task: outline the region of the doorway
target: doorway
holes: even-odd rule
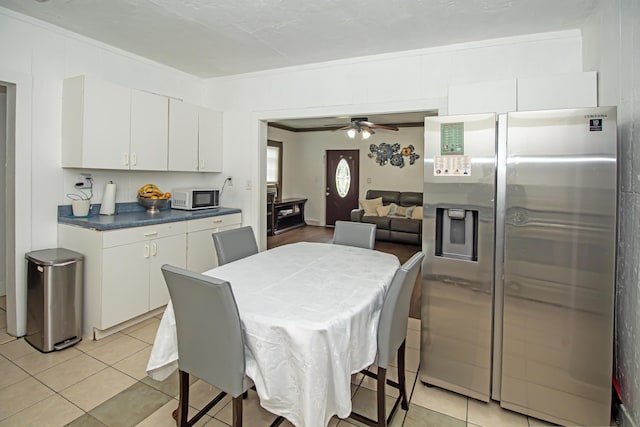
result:
[[[7,170],[6,166],[7,162],[7,112],[8,108],[7,91],[7,86],[0,84],[0,243],[0,260],[3,260],[0,264],[0,334],[6,334],[7,326],[7,318],[6,314],[7,304],[6,297],[7,283],[7,247],[6,224],[7,218],[6,214],[7,208],[7,199],[6,195],[7,181]]]
[[[327,226],[334,226],[336,221],[340,220],[349,221],[351,210],[358,208],[359,184],[359,150],[326,150],[326,189],[325,220]]]

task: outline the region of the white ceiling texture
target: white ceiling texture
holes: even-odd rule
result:
[[[579,28],[601,0],[0,0],[0,6],[13,10],[203,78],[222,76],[348,58],[438,46],[471,41],[535,33]]]

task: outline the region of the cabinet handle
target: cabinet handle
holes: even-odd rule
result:
[[[224,221],[220,219],[216,219],[218,220],[213,220],[213,223],[221,223]]]
[[[157,244],[154,242],[151,247],[152,247],[152,251],[151,252],[152,256],[156,256],[157,254]]]
[[[131,157],[132,163],[133,166],[137,165],[137,154],[135,153],[133,153]]]
[[[198,170],[198,160],[195,160],[194,163],[194,169],[197,170]]]
[[[144,236],[147,237],[154,236],[158,234],[157,230],[152,232],[148,232],[144,233]]]
[[[149,245],[145,245],[145,253],[144,257],[147,258],[149,258],[150,254],[150,250]]]
[[[123,162],[124,162],[124,166],[129,166],[129,155],[128,153],[124,153],[124,157]]]
[[[204,170],[205,166],[205,161],[203,160],[201,160],[200,165],[200,169],[203,170]]]

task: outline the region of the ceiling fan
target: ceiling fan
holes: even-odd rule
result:
[[[375,133],[373,129],[382,129],[394,131],[398,131],[400,129],[398,127],[387,125],[377,125],[371,122],[369,122],[367,117],[359,117],[357,118],[352,118],[350,124],[336,130],[346,130],[347,134],[351,139],[355,138],[356,134],[361,133],[363,139],[368,139],[371,135]]]

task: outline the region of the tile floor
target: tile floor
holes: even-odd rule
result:
[[[157,382],[146,376],[145,369],[160,318],[153,318],[99,341],[84,340],[77,345],[63,351],[44,354],[34,349],[23,339],[14,339],[6,334],[6,323],[0,323],[0,427],[17,426],[126,426],[171,427],[176,426],[170,414],[177,406],[178,387],[177,374],[162,382]],[[550,426],[551,424],[502,409],[495,403],[487,404],[436,388],[428,388],[416,380],[419,361],[419,320],[410,319],[407,341],[406,368],[411,403],[408,411],[399,410],[392,422],[392,427],[479,427]],[[372,417],[375,413],[374,381],[359,374],[353,377],[353,406],[356,411]],[[248,427],[268,426],[275,417],[260,407],[256,394],[251,391],[244,403],[244,425]],[[231,424],[231,408],[227,397],[198,422],[196,426],[223,427]],[[191,390],[191,406],[200,409],[217,390],[200,380],[194,380]],[[353,420],[341,420],[334,417],[329,426],[352,427],[361,425]],[[0,297],[0,306],[4,311],[4,300]],[[6,322],[4,312],[0,312],[2,322]],[[283,426],[292,427],[286,421]]]

